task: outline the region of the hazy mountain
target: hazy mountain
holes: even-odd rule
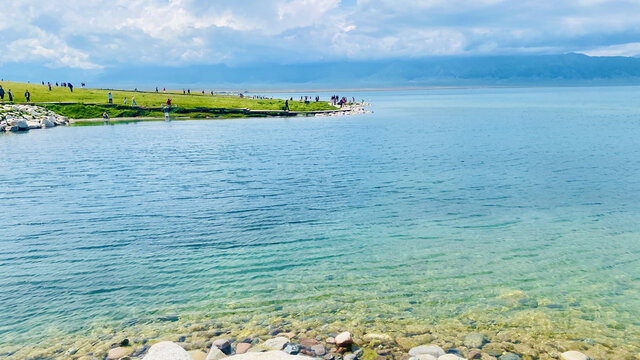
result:
[[[626,57],[591,57],[580,54],[567,54],[563,55],[529,56],[445,57],[367,61],[329,62],[285,65],[281,64],[266,64],[242,66],[216,65],[200,65],[185,67],[114,67],[95,72],[54,69],[34,69],[29,74],[11,73],[11,67],[0,67],[0,76],[8,79],[38,82],[42,80],[80,82],[85,81],[91,86],[139,88],[163,87],[224,88],[246,89],[252,88],[356,88],[487,85],[583,85],[640,84],[640,58]]]

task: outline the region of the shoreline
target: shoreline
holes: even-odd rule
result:
[[[635,355],[633,350],[616,348],[586,340],[555,337],[538,337],[524,329],[480,327],[465,326],[451,319],[451,323],[439,325],[426,325],[414,323],[399,324],[385,330],[379,325],[353,321],[344,323],[339,321],[300,323],[293,319],[280,317],[242,316],[232,316],[233,322],[214,320],[194,323],[190,321],[181,324],[182,316],[175,314],[167,314],[158,317],[158,321],[167,326],[164,331],[148,331],[139,326],[134,326],[128,330],[104,329],[79,341],[59,341],[46,349],[35,347],[18,346],[13,350],[0,352],[0,358],[33,360],[42,358],[87,360],[94,359],[126,360],[144,359],[153,345],[165,341],[172,341],[190,354],[193,360],[220,360],[230,355],[281,350],[291,355],[304,355],[320,360],[459,360],[465,359],[496,360],[517,360],[632,359]],[[344,332],[348,332],[352,342],[341,346],[339,339]],[[561,357],[565,352],[579,351],[584,357]],[[432,358],[427,357],[434,349],[439,355]],[[423,352],[426,345],[430,351]]]

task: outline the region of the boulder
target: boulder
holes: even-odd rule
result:
[[[277,350],[282,350],[289,341],[290,340],[286,337],[280,336],[282,337],[278,337],[266,340],[262,345],[264,347],[268,349]]]
[[[589,360],[588,356],[580,352],[576,351],[569,351],[562,353],[560,356],[560,360]]]
[[[206,360],[207,353],[201,350],[191,350],[193,351],[188,351],[188,353],[192,358],[194,360]]]
[[[31,130],[32,129],[37,129],[42,128],[42,125],[37,121],[27,121],[28,128]]]
[[[228,357],[227,356],[224,352],[217,347],[213,345],[212,346],[206,358],[206,360],[218,360],[224,358]]]
[[[193,360],[189,353],[181,347],[175,343],[170,341],[164,341],[153,345],[148,351],[143,360]]]
[[[15,126],[20,130],[28,130],[29,128],[29,126],[26,120],[21,118],[13,118],[15,119],[11,119],[9,122],[10,125]]]
[[[300,346],[296,344],[289,343],[284,347],[283,351],[286,353],[294,355],[299,353],[300,351]]]
[[[339,334],[335,337],[335,343],[340,347],[345,347],[349,346],[354,343],[353,342],[352,336],[350,332],[346,331]]]
[[[485,336],[483,334],[475,332],[472,332],[467,335],[464,340],[464,345],[469,348],[480,348],[485,344],[486,340]]]
[[[421,345],[423,346],[418,346],[413,348],[409,351],[409,355],[416,357],[423,354],[431,355],[437,358],[445,354],[444,350],[440,347],[436,345]]]
[[[300,345],[307,348],[310,348],[316,345],[320,344],[321,343],[317,340],[312,338],[300,337],[299,340]]]
[[[241,354],[245,353],[250,349],[252,345],[250,343],[242,342],[240,343],[238,343],[236,347],[236,354]]]
[[[410,358],[410,360],[438,360],[437,357],[434,356],[430,354],[420,354],[416,356]]]
[[[55,119],[52,120],[51,116],[50,118],[43,118],[41,121],[41,125],[43,128],[47,128],[54,127],[55,125]]]
[[[217,339],[212,342],[212,345],[216,347],[221,350],[221,351],[227,355],[231,354],[231,345],[229,340],[227,339],[221,338],[223,339]]]
[[[312,352],[313,351],[316,356],[322,356],[326,354],[326,350],[324,346],[322,344],[318,344],[311,347]]]

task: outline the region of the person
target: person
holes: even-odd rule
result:
[[[183,91],[183,95],[186,95],[186,92],[184,88]]]
[[[27,89],[25,92],[25,97],[27,102],[30,102],[30,93]]]
[[[0,86],[0,100],[2,100],[3,102],[4,98],[5,92],[1,85]]]
[[[165,117],[165,121],[170,121],[170,117],[169,112],[170,106],[165,106],[163,110],[164,110]]]
[[[131,103],[132,106],[137,106],[137,104],[135,100],[135,96],[132,96]]]
[[[108,103],[111,104],[113,103],[113,99],[112,94],[110,91],[108,94]]]
[[[11,89],[9,89],[7,94],[9,98],[9,101],[12,102],[13,102],[13,95],[11,91]]]
[[[106,124],[110,123],[109,122],[109,114],[108,116],[107,112],[104,112],[102,116],[103,116],[104,122]]]
[[[285,108],[284,110],[288,112],[289,110],[289,100],[285,100]]]
[[[68,83],[68,86],[71,92],[73,92],[73,85],[70,83]]]
[[[190,91],[190,89],[187,90],[187,91],[189,95],[191,94]]]
[[[169,107],[171,107],[171,100],[169,97],[166,102],[166,105]]]
[[[59,83],[57,82],[55,84],[57,88],[59,85]]]
[[[155,90],[156,93],[160,92],[159,91],[158,87],[156,87]]]
[[[49,81],[48,84],[48,88],[50,92],[52,89],[51,83]]]
[[[127,99],[125,96],[124,101],[124,105],[128,104],[127,103]]]
[[[166,92],[166,88],[163,88],[163,92],[167,93]]]

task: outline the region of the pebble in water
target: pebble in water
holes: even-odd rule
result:
[[[485,343],[486,339],[484,335],[476,332],[472,332],[474,333],[470,333],[465,337],[464,341],[464,345],[468,347],[469,348],[481,348]]]
[[[289,341],[289,339],[285,337],[277,337],[265,341],[262,345],[264,347],[269,349],[278,350],[282,350]]]
[[[352,336],[350,332],[346,331],[339,334],[335,337],[335,344],[341,347],[345,347],[349,346],[354,343],[353,342]]]
[[[445,355],[445,353],[443,349],[436,345],[424,345],[416,347],[412,348],[409,352],[409,355],[416,357],[418,357],[418,355],[426,354],[431,355],[437,358],[443,355]]]
[[[192,360],[192,358],[187,351],[175,343],[168,341],[163,341],[151,346],[147,354],[142,360]]]
[[[576,351],[569,351],[562,353],[560,356],[560,360],[589,360],[588,356],[580,352]]]

